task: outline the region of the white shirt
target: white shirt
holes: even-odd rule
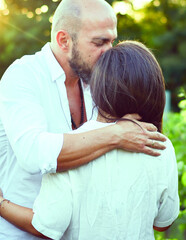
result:
[[[132,153],[119,150],[114,150],[85,165],[73,170],[64,173],[50,174],[43,175],[42,187],[34,205],[34,215],[32,225],[39,231],[52,239],[75,240],[150,240],[154,239],[153,225],[159,227],[163,227],[171,225],[178,215],[179,211],[178,182],[178,175],[175,154],[171,142],[167,138],[166,145],[166,150],[162,151],[161,156],[157,157],[150,156],[140,153]],[[91,121],[86,123],[75,132],[82,132],[106,126],[109,124]]]
[[[71,131],[71,120],[68,100],[65,85],[65,73],[55,58],[48,43],[44,46],[42,50],[34,55],[21,57],[23,58],[17,60],[8,68],[3,77],[0,84],[0,186],[4,192],[4,197],[20,205],[32,208],[35,199],[39,191],[43,173],[56,172],[57,158],[61,150],[63,143],[63,133]],[[0,240],[38,239],[20,230],[7,222],[2,218],[0,218]],[[83,86],[85,103],[87,114],[87,119],[90,119],[92,112],[92,101],[88,87]]]

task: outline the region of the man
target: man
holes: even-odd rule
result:
[[[106,128],[79,134],[66,134],[91,118],[92,112],[92,103],[87,84],[94,64],[102,53],[111,47],[114,40],[117,36],[115,15],[110,5],[103,0],[63,0],[59,5],[54,15],[51,36],[51,43],[46,44],[41,51],[32,56],[25,56],[11,65],[2,78],[0,90],[0,170],[1,187],[6,198],[20,205],[31,208],[40,188],[42,174],[62,171],[82,165],[115,148],[120,148],[130,151],[142,152],[156,156],[160,154],[152,148],[164,149],[164,146],[153,140],[163,141],[164,137],[155,131],[155,126],[144,123],[138,123],[143,127],[144,131],[130,122],[119,123]],[[37,239],[37,238],[19,230],[0,218],[0,240]],[[87,83],[82,84],[80,79]]]

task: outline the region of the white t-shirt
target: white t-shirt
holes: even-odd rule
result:
[[[171,225],[178,215],[179,211],[178,182],[178,177],[177,168],[174,150],[170,140],[167,139],[166,143],[167,149],[161,152],[161,156],[157,157],[150,156],[140,153],[132,153],[121,150],[114,150],[85,165],[73,170],[68,171],[64,173],[50,174],[43,175],[42,186],[39,195],[36,200],[34,206],[34,215],[32,224],[36,229],[45,235],[53,239],[74,240],[150,240],[154,239],[153,225],[159,227],[163,227]],[[82,132],[106,126],[109,124],[94,121],[89,121],[75,132]]]
[[[25,56],[20,59],[15,61],[6,71],[0,83],[0,184],[5,198],[9,199],[15,203],[27,207],[32,208],[35,199],[39,192],[43,173],[56,172],[57,158],[62,147],[63,143],[63,133],[71,131],[71,119],[68,100],[65,85],[65,74],[52,52],[48,43],[40,51],[33,55]],[[0,217],[0,240],[29,240],[38,238],[20,230]],[[87,117],[89,120],[92,114],[92,101],[89,89],[82,84],[84,95]]]

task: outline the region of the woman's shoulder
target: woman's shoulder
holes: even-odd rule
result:
[[[174,148],[172,143],[170,139],[165,135],[164,136],[166,137],[165,146],[169,148]]]
[[[166,137],[166,141],[164,143],[166,148],[165,149],[160,151],[161,154],[160,157],[162,156],[162,157],[167,159],[169,160],[171,158],[176,159],[174,147],[171,141],[168,137],[164,136]]]
[[[114,121],[113,123],[109,123],[101,122],[94,120],[90,120],[86,122],[81,126],[81,127],[71,132],[74,133],[79,133],[93,130],[106,127],[110,125],[114,124]]]

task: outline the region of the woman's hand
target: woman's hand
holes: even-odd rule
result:
[[[3,193],[0,187],[0,200],[1,202],[4,198],[3,197]]]
[[[3,193],[0,187],[0,197],[3,197]]]

